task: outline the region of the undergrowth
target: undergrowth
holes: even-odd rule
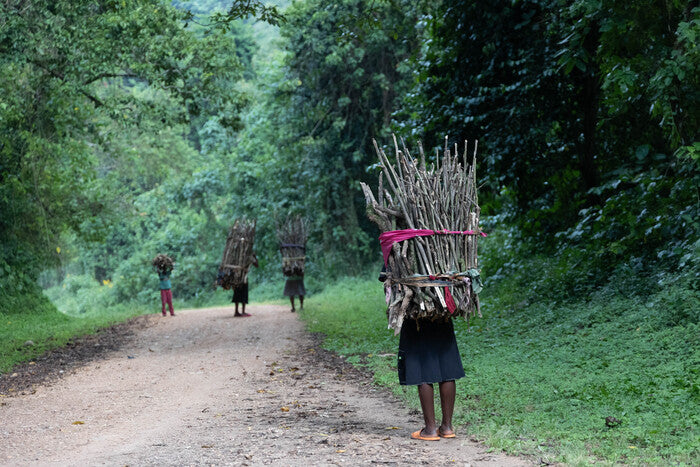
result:
[[[12,310],[6,309],[0,310],[0,374],[8,372],[19,363],[30,361],[48,351],[62,346],[80,336],[95,333],[100,329],[125,320],[133,316],[143,313],[143,309],[130,306],[116,305],[109,308],[96,307],[79,315],[70,315],[59,311],[54,304],[37,289],[16,299],[17,307]]]
[[[697,291],[685,282],[650,285],[622,271],[605,286],[594,288],[585,294],[562,296],[533,292],[551,282],[558,258],[532,257],[524,271],[548,271],[549,276],[510,274],[489,282],[481,297],[484,317],[470,322],[457,321],[455,329],[467,377],[458,381],[455,419],[460,432],[473,434],[495,448],[571,465],[595,463],[610,464],[697,465],[700,461],[700,302]],[[311,331],[325,334],[324,346],[373,371],[376,383],[389,387],[412,407],[419,408],[415,388],[399,386],[395,367],[398,341],[387,328],[381,283],[373,279],[346,279],[310,300],[302,316]],[[648,289],[629,288],[643,283]]]

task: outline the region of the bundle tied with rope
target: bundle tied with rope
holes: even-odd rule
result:
[[[288,277],[298,277],[304,275],[306,253],[306,243],[308,236],[308,224],[307,220],[299,216],[288,217],[277,226],[277,234],[280,245],[280,250],[282,258],[282,270],[284,275]]]
[[[472,162],[468,162],[468,142],[464,142],[464,151],[460,157],[457,145],[450,149],[446,136],[443,156],[436,151],[435,162],[427,166],[423,149],[419,144],[419,159],[413,158],[402,140],[400,148],[394,136],[395,162],[391,162],[383,150],[374,142],[381,169],[376,199],[368,185],[362,183],[369,219],[376,223],[381,231],[380,240],[386,271],[385,289],[388,307],[387,312],[388,326],[398,334],[405,318],[444,319],[451,317],[463,317],[467,319],[480,314],[478,294],[482,288],[477,259],[478,238],[487,236],[479,229],[479,214],[475,169],[477,142],[473,144]]]
[[[170,273],[173,269],[174,265],[174,260],[167,255],[163,254],[158,254],[152,261],[153,266],[159,274],[166,274]]]
[[[253,262],[254,254],[253,250],[256,224],[256,220],[237,219],[231,227],[228,234],[221,263],[219,269],[216,285],[220,286],[225,290],[229,290],[237,287],[245,283],[250,266]]]

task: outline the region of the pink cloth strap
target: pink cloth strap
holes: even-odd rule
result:
[[[397,230],[384,232],[380,234],[379,239],[383,255],[385,266],[386,264],[393,244],[409,239],[420,236],[443,235],[447,234],[470,235],[480,235],[485,238],[488,235],[483,232],[478,233],[472,230],[462,231],[437,230],[425,229],[404,229],[402,230]]]

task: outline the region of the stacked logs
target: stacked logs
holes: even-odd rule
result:
[[[277,235],[280,245],[280,250],[282,257],[282,266],[283,274],[288,277],[300,276],[304,276],[306,243],[308,236],[308,225],[307,220],[299,216],[294,217],[288,217],[277,226]]]
[[[442,157],[436,150],[435,162],[427,166],[423,148],[419,145],[419,161],[411,156],[403,141],[401,150],[394,136],[395,162],[391,162],[383,150],[374,143],[381,167],[377,199],[366,184],[362,184],[367,206],[367,216],[380,227],[382,233],[406,229],[421,229],[421,235],[394,243],[388,251],[386,282],[389,327],[398,333],[405,318],[443,319],[458,316],[468,319],[480,312],[478,294],[482,288],[477,259],[477,242],[481,232],[478,225],[480,210],[478,205],[475,166],[477,143],[474,143],[472,161],[468,164],[467,141],[461,158],[456,144],[451,150],[446,139]]]
[[[252,264],[254,255],[253,251],[256,221],[255,220],[237,219],[230,229],[226,242],[222,259],[220,266],[216,284],[220,286],[225,290],[229,290],[245,283],[250,265]]]
[[[163,254],[158,254],[152,261],[153,266],[159,274],[166,274],[172,271],[174,266],[174,261],[170,256]]]

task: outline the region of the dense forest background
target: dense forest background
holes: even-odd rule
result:
[[[375,228],[366,220],[359,182],[377,184],[373,138],[386,147],[393,131],[414,148],[420,139],[428,150],[442,145],[446,135],[454,142],[479,139],[478,170],[484,227],[501,246],[484,257],[484,275],[490,282],[512,275],[548,277],[533,293],[577,297],[615,281],[623,294],[647,294],[674,283],[696,296],[700,267],[700,187],[698,126],[700,93],[700,9],[692,1],[534,0],[481,2],[432,0],[247,2],[227,0],[9,0],[0,6],[0,312],[25,313],[50,307],[47,295],[66,312],[75,315],[125,303],[156,303],[156,283],[149,261],[159,252],[175,257],[174,298],[198,303],[209,301],[228,227],[239,215],[258,219],[257,249],[261,267],[254,271],[254,284],[282,290],[274,222],[289,214],[304,214],[311,222],[308,281],[314,291],[342,276],[374,271],[379,261]],[[691,309],[674,320],[697,323],[698,312]],[[532,256],[548,258],[533,271]]]

